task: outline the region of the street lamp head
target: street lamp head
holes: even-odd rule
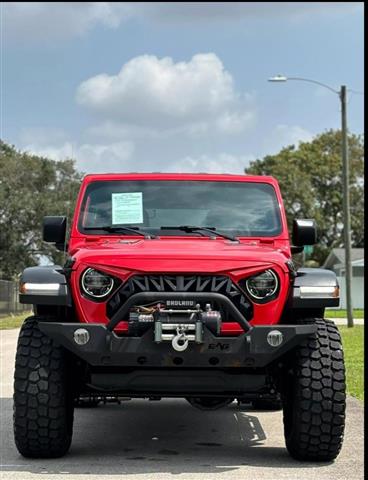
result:
[[[289,79],[286,76],[282,75],[278,75],[268,78],[268,81],[273,82],[285,82]]]

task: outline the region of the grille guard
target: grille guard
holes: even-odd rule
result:
[[[208,303],[212,300],[215,301],[221,305],[235,321],[239,323],[246,333],[252,328],[252,327],[242,314],[231,301],[229,298],[222,294],[211,292],[141,292],[132,295],[128,299],[118,310],[113,316],[106,327],[108,331],[113,331],[116,326],[128,315],[131,308],[138,304],[145,304],[157,301],[158,302],[163,302],[168,299],[183,300],[189,300],[193,299],[198,301],[202,301]]]
[[[247,297],[242,289],[229,277],[225,275],[186,275],[180,274],[178,275],[134,275],[130,277],[121,285],[117,289],[107,303],[106,312],[108,318],[112,319],[120,307],[133,295],[139,293],[149,293],[157,292],[163,294],[174,292],[175,293],[212,293],[221,294],[228,298],[249,322],[253,316],[253,307],[252,303]]]

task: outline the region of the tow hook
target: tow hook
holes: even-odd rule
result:
[[[189,339],[183,330],[179,327],[177,329],[177,333],[172,339],[172,346],[174,350],[179,351],[183,351],[187,349],[189,343]]]

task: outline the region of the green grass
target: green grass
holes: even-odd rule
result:
[[[32,314],[32,313],[33,312],[29,311],[28,312],[24,312],[21,314],[12,316],[4,317],[0,317],[0,330],[5,329],[11,329],[20,327],[24,320],[26,318]]]
[[[352,328],[349,328],[345,326],[339,326],[339,330],[341,334],[342,338],[344,353],[346,371],[347,385],[347,393],[361,400],[364,400],[364,325],[357,325]]]
[[[347,316],[346,310],[332,310],[326,309],[325,312],[325,317],[328,318],[346,318]],[[354,309],[353,311],[353,315],[354,319],[364,319],[364,310],[362,309]]]

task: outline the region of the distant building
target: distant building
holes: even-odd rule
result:
[[[352,287],[352,302],[353,308],[364,308],[364,248],[352,248],[352,270],[353,274]],[[332,249],[325,262],[322,267],[334,271],[338,278],[340,286],[340,294],[341,298],[340,303],[340,308],[346,308],[345,277],[345,249],[341,248]]]

